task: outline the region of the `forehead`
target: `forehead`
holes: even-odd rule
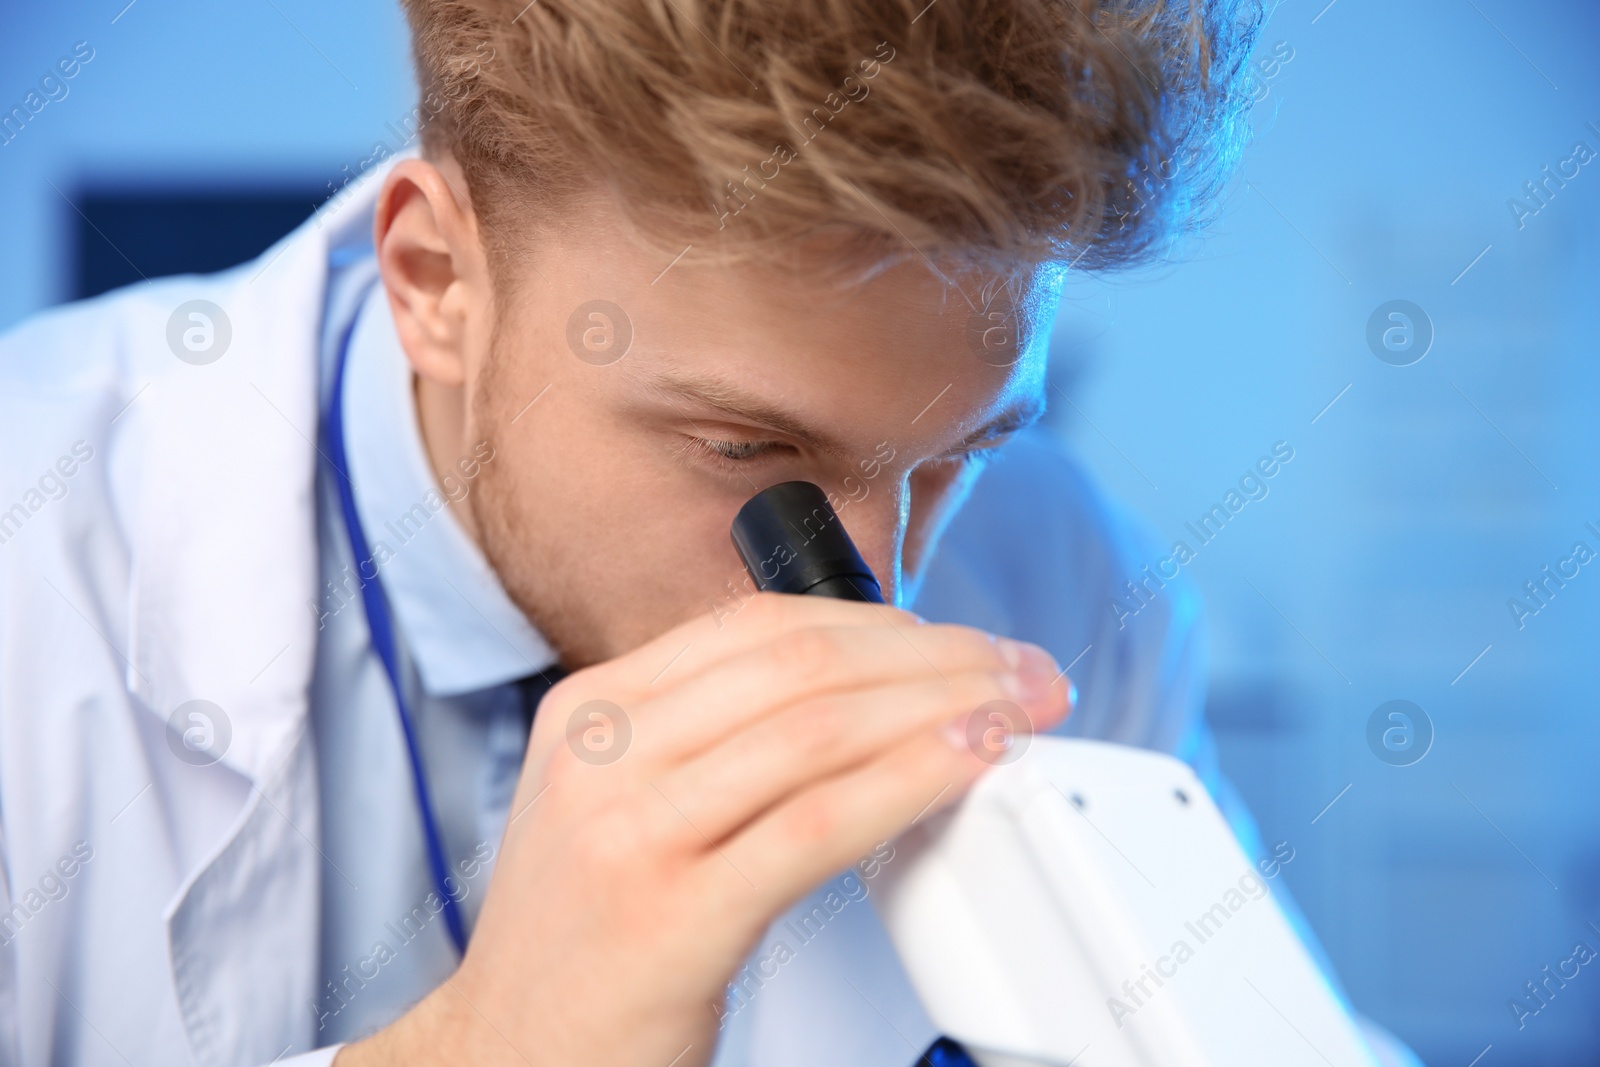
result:
[[[914,251],[867,271],[851,264],[836,244],[776,250],[766,260],[730,262],[695,255],[692,246],[672,260],[614,226],[599,225],[590,232],[553,241],[529,283],[545,323],[566,326],[566,348],[588,320],[571,321],[580,309],[603,299],[620,322],[592,321],[603,332],[613,325],[629,335],[627,355],[604,369],[613,389],[705,416],[710,411],[759,413],[763,425],[783,426],[783,415],[829,431],[831,447],[860,452],[887,438],[906,448],[946,449],[1000,414],[1041,406],[1046,341],[1059,289],[1059,275],[1045,267],[1003,272],[941,269]]]

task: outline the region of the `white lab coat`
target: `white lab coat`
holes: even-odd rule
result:
[[[317,628],[309,603],[318,583],[313,498],[320,322],[329,249],[363,240],[381,174],[370,175],[253,263],[219,275],[160,280],[45,313],[0,339],[0,843],[6,871],[0,906],[0,1064],[154,1064],[250,1067],[312,1049],[319,908],[319,806],[307,698]],[[917,606],[929,614],[1040,640],[1065,663],[1089,647],[1075,671],[1084,700],[1070,731],[1172,749],[1195,744],[1201,678],[1191,599],[1177,587],[1123,631],[1106,604],[1141,562],[1137,543],[1064,456],[1036,439],[991,469],[950,531]],[[764,991],[718,1062],[770,1067],[797,1061],[797,1033],[834,1064],[910,1063],[916,1052],[868,1058],[871,1041],[849,1029],[862,1013],[847,983],[799,980]],[[224,308],[233,337],[223,358],[200,367],[175,358],[167,334],[175,307],[199,298]],[[220,706],[232,737],[219,763],[196,767],[174,757],[169,715],[195,698]],[[856,909],[865,934],[814,954],[857,976],[898,973],[870,909]]]

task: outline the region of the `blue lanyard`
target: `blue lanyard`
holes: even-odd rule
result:
[[[349,476],[342,407],[345,368],[350,340],[357,314],[345,328],[337,352],[329,411],[326,417],[326,435],[344,522],[357,574],[373,647],[381,660],[391,684],[409,758],[431,875],[436,891],[441,900],[445,923],[460,955],[465,953],[467,937],[458,901],[449,891],[447,866],[436,819],[430,800],[412,719],[401,682],[393,624],[385,598],[375,573],[369,578],[362,569],[374,565],[354,501],[353,488]]]

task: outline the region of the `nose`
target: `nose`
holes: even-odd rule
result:
[[[971,470],[959,461],[939,460],[902,472],[883,471],[880,477],[866,484],[864,495],[859,489],[838,508],[843,525],[879,582],[888,603],[903,607],[902,598],[915,593],[941,533],[959,506],[971,484]]]
[[[867,512],[866,523],[872,543],[860,553],[875,570],[887,601],[902,608],[912,605],[942,534],[970,492],[982,466],[957,459],[934,459],[907,472],[879,502],[880,508]]]
[[[836,509],[847,532],[864,560],[876,576],[887,604],[899,605],[901,556],[907,522],[906,509],[908,494],[904,479],[892,481],[887,472],[875,482],[870,483],[864,495],[858,490],[854,497],[847,497]]]
[[[948,454],[903,468],[880,467],[873,477],[814,478],[809,488],[762,494],[744,504],[732,529],[737,549],[753,572],[753,548],[774,535],[781,541],[793,534],[808,542],[828,525],[817,490],[826,496],[828,509],[838,518],[835,530],[847,535],[860,563],[870,569],[887,604],[911,608],[937,542],[970,489],[982,465]],[[797,523],[793,510],[796,506],[806,513]],[[816,551],[827,551],[826,541]]]

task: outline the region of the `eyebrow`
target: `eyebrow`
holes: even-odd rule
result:
[[[824,430],[811,426],[798,416],[762,398],[749,394],[721,377],[667,372],[643,382],[645,391],[667,402],[683,400],[701,403],[723,414],[788,435],[821,451],[847,461],[854,458],[856,450]],[[1046,401],[1041,393],[1026,394],[969,434],[951,451],[957,453],[970,450],[988,441],[1020,431],[1035,423],[1045,413]]]

